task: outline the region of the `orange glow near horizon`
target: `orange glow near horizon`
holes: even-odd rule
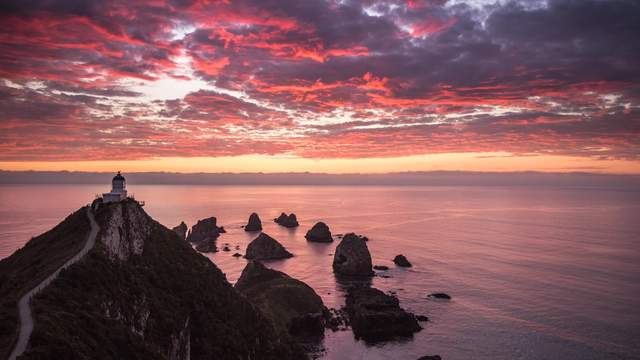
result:
[[[67,171],[113,171],[117,169],[128,172],[180,172],[184,173],[203,172],[262,172],[267,173],[290,172],[306,172],[342,174],[349,173],[384,173],[414,171],[436,171],[440,170],[457,171],[504,172],[523,171],[558,172],[584,172],[618,174],[640,174],[640,161],[618,160],[601,160],[582,157],[543,155],[519,156],[506,153],[450,153],[384,158],[345,159],[313,159],[296,157],[251,155],[223,157],[168,157],[146,160],[102,161],[23,162],[0,162],[0,169],[6,170]]]

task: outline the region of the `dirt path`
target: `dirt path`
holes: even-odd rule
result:
[[[81,259],[92,249],[95,244],[96,238],[99,228],[95,220],[91,207],[87,207],[87,215],[90,221],[91,229],[85,245],[79,252],[27,293],[18,301],[19,315],[19,322],[20,326],[18,340],[9,358],[10,360],[14,360],[26,350],[34,325],[34,321],[30,305],[31,298],[42,290],[52,282],[59,275],[60,271],[75,263]]]

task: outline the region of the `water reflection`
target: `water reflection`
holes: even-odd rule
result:
[[[343,305],[345,288],[354,284],[353,280],[336,279],[332,271],[332,255],[338,242],[323,244],[306,242],[303,234],[318,221],[326,221],[334,234],[353,232],[367,236],[374,264],[390,266],[387,278],[377,276],[365,281],[384,291],[395,291],[403,307],[415,313],[428,315],[431,321],[409,342],[392,342],[371,346],[355,340],[350,332],[328,332],[324,340],[326,359],[415,359],[426,354],[439,354],[448,359],[530,359],[553,358],[599,359],[640,358],[640,312],[636,303],[640,288],[640,255],[639,192],[590,189],[446,187],[332,187],[136,186],[130,185],[138,199],[146,201],[145,210],[158,221],[172,228],[184,220],[189,226],[203,218],[215,215],[228,232],[218,239],[244,254],[247,245],[257,234],[246,233],[242,228],[251,212],[257,212],[264,221],[264,231],[284,245],[295,256],[291,259],[269,262],[268,266],[308,283],[323,299],[326,306],[337,308]],[[1,186],[0,194],[0,256],[7,256],[33,236],[51,228],[67,215],[92,199],[94,194],[103,191],[104,186]],[[226,275],[234,283],[247,263],[244,258],[233,258],[233,251],[206,254]],[[272,222],[281,212],[295,212],[301,227],[294,229],[285,228]],[[452,302],[428,301],[426,295],[437,290],[454,295]],[[410,269],[396,268],[391,259],[402,253],[415,265]]]

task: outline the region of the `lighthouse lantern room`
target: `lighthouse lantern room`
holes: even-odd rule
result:
[[[111,192],[102,194],[103,202],[106,203],[113,202],[117,202],[123,200],[127,198],[126,181],[124,177],[122,176],[119,170],[117,174],[112,180],[112,187]]]

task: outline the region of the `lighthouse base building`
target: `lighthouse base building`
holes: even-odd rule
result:
[[[121,174],[119,170],[117,174],[112,181],[112,187],[111,192],[102,194],[103,203],[116,202],[123,200],[127,198],[126,182],[125,178]]]

